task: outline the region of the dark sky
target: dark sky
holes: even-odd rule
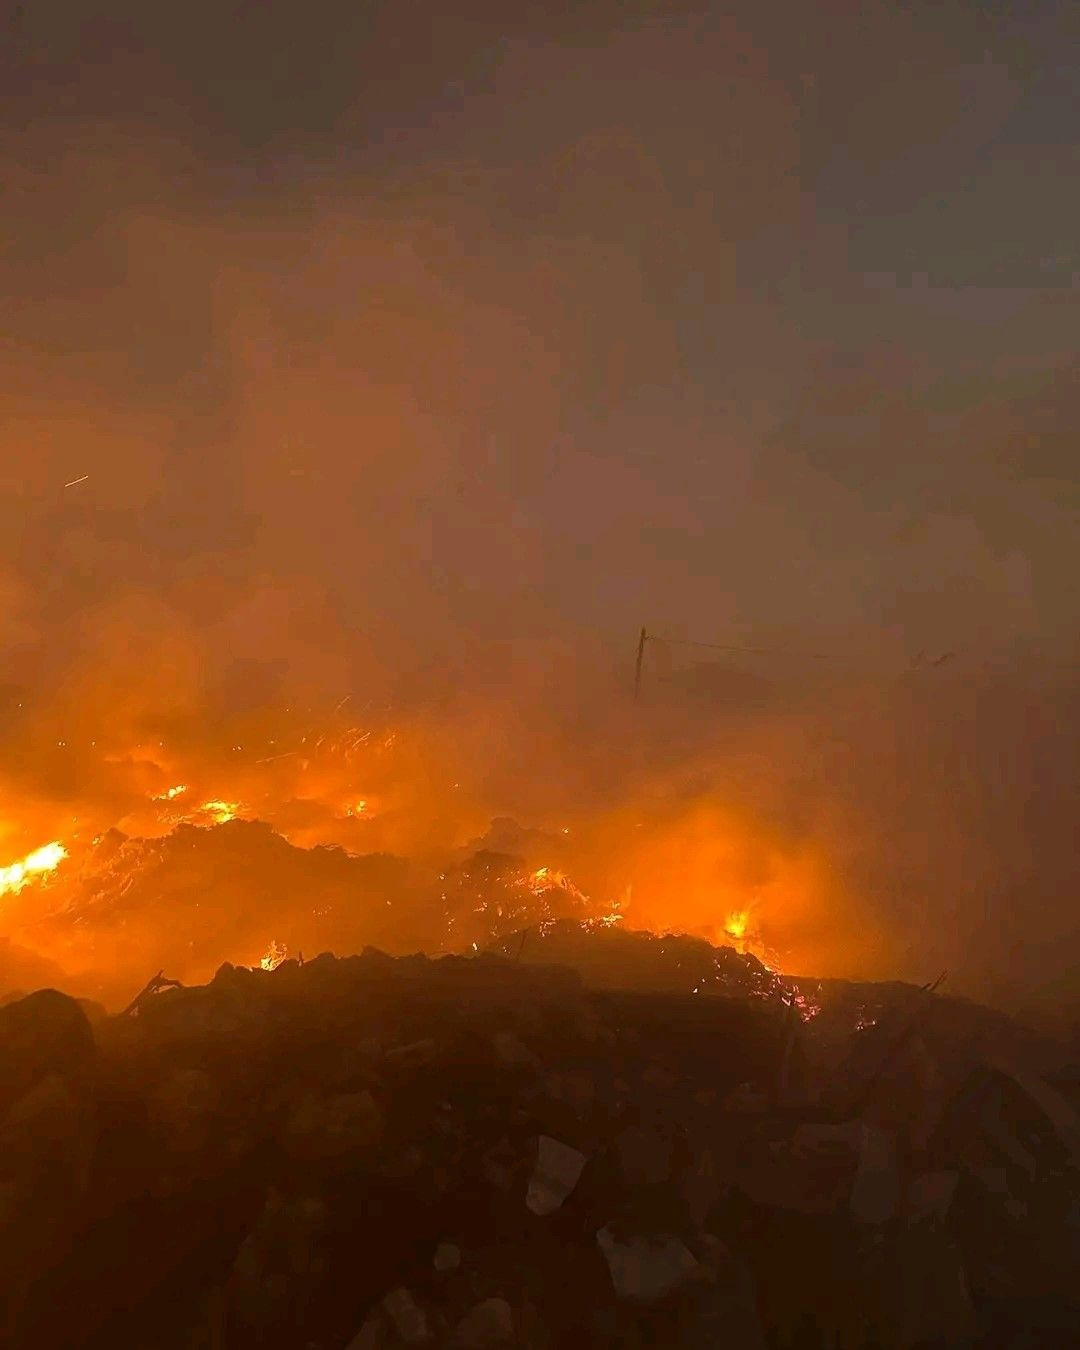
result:
[[[1066,4],[744,4],[719,14],[671,4],[355,4],[31,0],[4,8],[0,58],[0,370],[0,614],[12,679],[27,653],[61,667],[125,631],[197,685],[199,659],[274,661],[296,651],[314,681],[451,670],[492,644],[512,664],[554,638],[593,656],[626,651],[642,621],[664,634],[832,651],[861,679],[901,673],[918,652],[955,651],[963,675],[1004,667],[1008,684],[979,696],[1029,758],[1030,700],[1053,685],[1053,727],[1039,730],[1039,753],[994,809],[1016,821],[1036,782],[1074,783],[1052,745],[1075,743],[1080,286],[1080,157],[1076,110],[1080,9]],[[992,798],[1005,750],[978,770]],[[953,770],[963,776],[971,744],[960,737]]]

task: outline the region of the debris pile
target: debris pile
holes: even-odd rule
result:
[[[1076,1107],[1029,1062],[1019,1068],[977,1042],[966,1022],[950,1040],[946,1002],[927,990],[884,1005],[872,1027],[830,1026],[829,1007],[807,1022],[781,999],[589,988],[576,971],[502,956],[394,958],[369,948],[357,957],[284,961],[272,971],[223,966],[209,985],[189,989],[157,975],[120,1016],[45,989],[0,1009],[0,1211],[3,1344],[25,1349],[154,1347],[158,1350],[389,1350],[399,1346],[470,1347],[831,1347],[835,1350],[1019,1345],[1017,1327],[1037,1328],[1039,1345],[1080,1343],[1080,1137]]]
[[[400,954],[417,950],[469,952],[531,924],[589,917],[590,903],[558,869],[526,863],[524,855],[480,847],[451,858],[413,860],[385,853],[351,854],[336,846],[296,847],[263,821],[238,819],[209,827],[183,823],[162,838],[130,838],[112,829],[70,861],[54,882],[6,908],[12,930],[25,931],[50,960],[0,943],[0,995],[35,987],[33,981],[55,982],[112,1006],[123,1002],[137,974],[169,963],[170,974],[189,983],[205,981],[223,958],[247,964],[274,944],[288,951],[357,951],[370,944]],[[512,837],[504,821],[494,841],[532,844],[522,831]]]

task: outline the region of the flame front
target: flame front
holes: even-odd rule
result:
[[[734,911],[729,915],[724,926],[726,934],[737,941],[745,940],[749,923],[749,910]]]
[[[213,800],[204,803],[199,807],[196,816],[208,817],[217,825],[225,824],[234,819],[241,808],[239,803],[219,800]]]
[[[21,860],[0,869],[0,895],[18,893],[29,883],[55,870],[60,863],[68,856],[67,851],[59,841],[53,841],[31,853]]]
[[[271,941],[267,951],[260,961],[260,968],[265,971],[273,971],[287,959],[287,949],[283,946],[279,947],[276,942]]]

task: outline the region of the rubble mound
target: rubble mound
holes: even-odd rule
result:
[[[1016,1327],[1036,1327],[1044,1345],[1077,1344],[1078,1164],[1077,1112],[1045,1078],[957,1042],[939,1054],[943,1001],[919,990],[867,1028],[836,1030],[824,1055],[790,997],[760,998],[734,982],[724,996],[705,997],[673,988],[591,988],[578,970],[503,956],[394,958],[370,947],[357,957],[286,961],[271,972],[224,965],[209,984],[186,989],[155,979],[122,1015],[94,1018],[67,996],[45,990],[0,1009],[0,1212],[3,1343],[17,1349],[388,1350],[392,1347],[806,1347],[1007,1346]]]
[[[621,923],[603,919],[587,919],[583,922],[556,919],[513,933],[491,943],[489,950],[530,963],[566,965],[578,971],[590,987],[740,997],[770,997],[787,991],[787,985],[751,953],[740,953],[729,946],[717,947],[701,938],[675,933],[662,934],[625,928]]]
[[[261,820],[234,820],[215,826],[183,824],[159,839],[135,838],[110,830],[64,876],[26,902],[25,923],[56,966],[11,947],[0,947],[0,994],[32,988],[34,975],[109,1004],[119,1002],[118,977],[128,987],[131,971],[168,966],[175,976],[189,982],[205,979],[224,955],[235,961],[257,961],[272,945],[293,953],[324,950],[357,951],[370,944],[393,952],[470,950],[529,923],[586,914],[586,900],[564,879],[545,868],[533,874],[521,855],[479,847],[439,867],[383,853],[357,855],[333,846],[296,847]],[[521,832],[500,842],[521,843]]]

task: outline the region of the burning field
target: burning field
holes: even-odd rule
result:
[[[605,800],[567,793],[565,813],[553,816],[537,787],[507,792],[494,775],[484,742],[470,753],[470,728],[373,718],[363,726],[349,720],[348,700],[341,700],[319,726],[290,709],[229,735],[225,745],[185,744],[183,737],[121,744],[104,732],[52,740],[43,756],[38,742],[38,796],[8,788],[0,837],[11,858],[0,870],[0,987],[12,994],[43,969],[61,986],[115,1005],[156,968],[187,981],[208,978],[223,960],[254,966],[280,952],[357,951],[370,944],[390,951],[473,952],[513,932],[563,919],[668,932],[686,931],[763,960],[769,967],[814,965],[805,951],[777,950],[770,934],[796,934],[801,910],[825,900],[821,879],[805,856],[764,838],[745,815],[717,809],[715,800],[658,795],[654,786]],[[496,811],[506,797],[530,812],[528,827]],[[539,752],[525,772],[550,785],[551,766]]]

